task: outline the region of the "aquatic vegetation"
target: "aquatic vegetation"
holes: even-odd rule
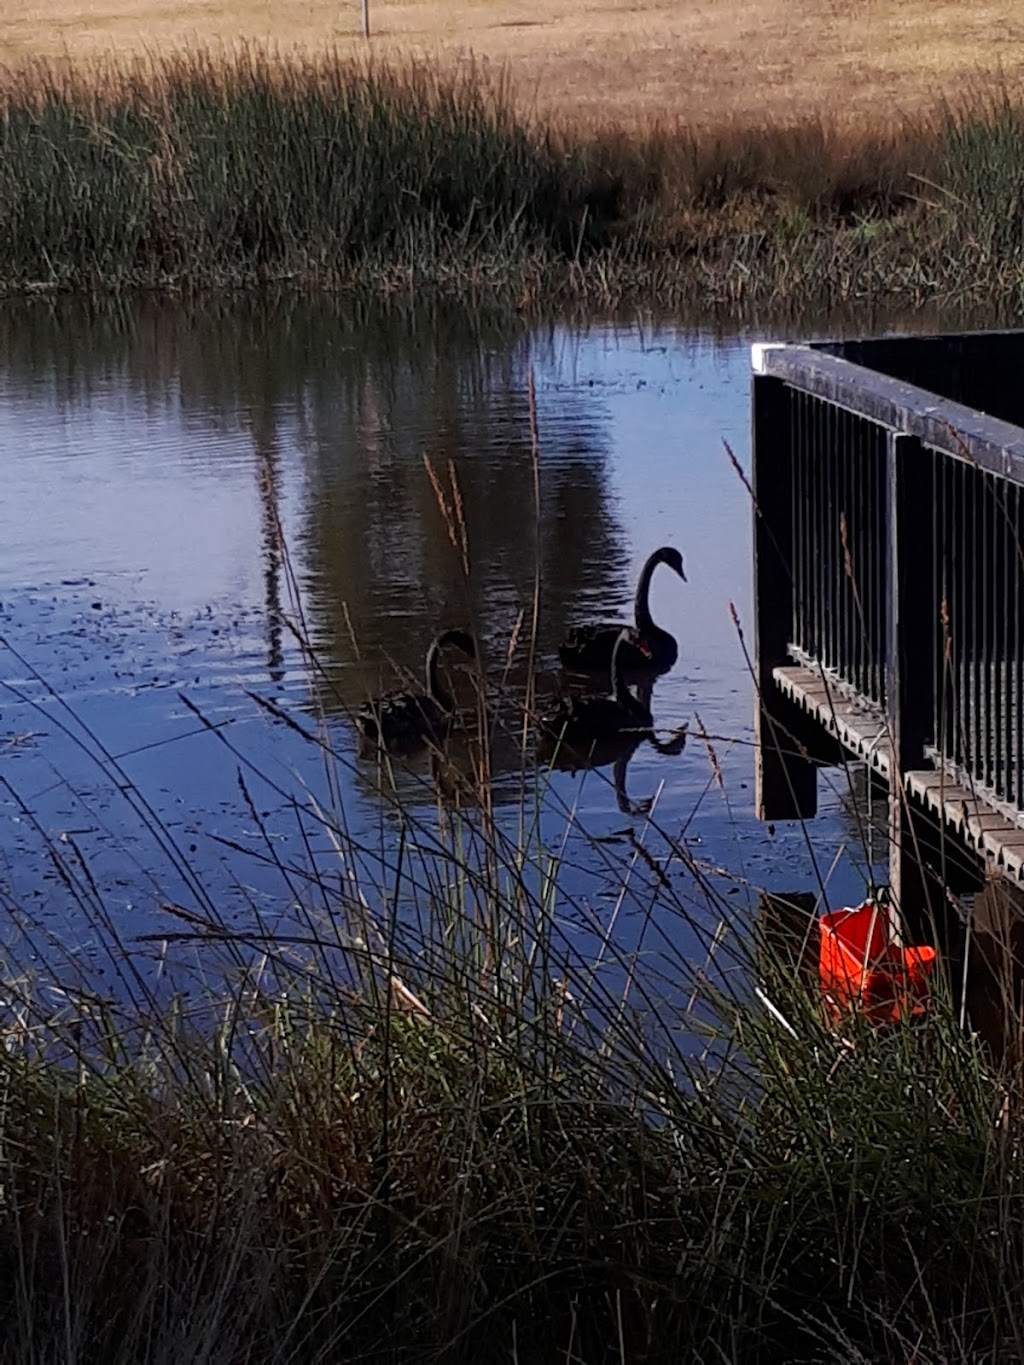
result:
[[[217,58],[204,53],[90,65],[31,63],[0,78],[0,232],[5,243],[0,288],[10,291],[257,286],[270,282],[391,294],[429,291],[496,300],[520,310],[569,301],[608,307],[626,301],[727,307],[818,307],[863,300],[954,301],[1013,307],[1024,287],[1024,246],[1014,229],[1024,104],[1010,91],[970,96],[945,111],[886,128],[810,121],[792,126],[622,131],[549,127],[518,112],[506,87],[476,71],[446,77],[424,65],[359,65],[334,54],[284,58],[255,48]]]
[[[381,860],[378,879],[322,873],[308,888],[305,932],[275,936],[183,910],[164,938],[166,958],[194,950],[221,989],[159,1001],[133,948],[95,919],[122,977],[120,996],[94,981],[63,986],[57,1005],[40,969],[5,983],[0,1225],[0,1359],[409,1359],[662,1360],[724,1356],[756,1361],[840,1359],[986,1359],[1016,1344],[1023,1220],[1019,1197],[1020,1075],[995,1067],[941,995],[925,1022],[878,1035],[865,1026],[831,1030],[785,954],[793,945],[767,901],[755,925],[745,924],[680,840],[649,814],[641,824],[653,870],[620,888],[628,904],[683,918],[706,951],[699,963],[644,943],[627,954],[610,938],[590,957],[574,946],[573,911],[558,890],[557,850],[530,836],[511,846],[488,823],[480,814],[448,815],[446,838],[404,813],[405,845]],[[340,820],[325,814],[343,864],[363,851],[345,844]],[[391,890],[404,877],[411,892],[398,915]],[[669,873],[702,893],[699,912]]]

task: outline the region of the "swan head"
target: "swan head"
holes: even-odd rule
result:
[[[439,647],[451,645],[460,650],[471,658],[476,658],[476,648],[473,638],[467,633],[459,629],[449,629],[437,638]]]
[[[683,565],[683,557],[678,549],[669,546],[660,548],[656,553],[657,560],[673,570],[684,582],[688,581]]]

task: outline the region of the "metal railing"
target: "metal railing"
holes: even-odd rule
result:
[[[901,772],[936,766],[1024,824],[1024,428],[940,395],[940,384],[971,402],[980,398],[1024,422],[1024,391],[1010,382],[1024,360],[1024,333],[949,339],[905,339],[850,343],[858,364],[845,357],[842,346],[757,346],[754,357],[754,484],[757,503],[758,663],[762,700],[772,696],[772,669],[793,660],[823,670],[841,689],[881,709],[894,737],[894,760]],[[879,369],[872,368],[872,345],[878,347]]]
[[[791,643],[794,650],[821,663],[841,681],[881,705],[885,700],[885,657],[887,622],[884,562],[877,549],[886,544],[888,508],[886,498],[887,432],[875,423],[810,394],[791,387],[792,545],[791,568],[793,579]]]
[[[973,468],[966,460],[939,460],[933,513],[933,564],[937,613],[941,634],[937,653],[930,757],[967,776],[980,791],[1024,812],[1024,710],[1021,705],[1021,683],[1024,676],[1024,522],[1020,484]]]

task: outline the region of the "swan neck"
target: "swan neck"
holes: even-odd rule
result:
[[[426,679],[427,695],[447,711],[451,711],[454,706],[454,700],[441,680],[440,673],[440,643],[435,639],[431,644],[428,650],[426,662]]]
[[[621,635],[616,642],[613,652],[612,665],[612,683],[614,699],[618,702],[627,704],[633,701],[625,679],[625,666],[622,655],[623,640]]]
[[[642,631],[653,625],[649,604],[649,592],[652,575],[658,561],[653,556],[647,560],[642,569],[639,577],[635,597],[635,618],[636,624]]]

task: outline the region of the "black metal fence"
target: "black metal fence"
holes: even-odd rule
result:
[[[895,761],[904,769],[938,767],[1024,824],[1024,429],[942,396],[942,386],[966,401],[981,399],[1024,422],[1024,390],[1017,379],[1024,361],[1024,332],[960,338],[849,343],[858,363],[846,358],[843,345],[758,347],[755,356],[755,492],[758,502],[758,656],[763,701],[771,696],[773,667],[793,660],[823,671],[839,689],[881,709],[893,732]]]
[[[1020,484],[985,472],[963,459],[939,459],[933,513],[933,567],[935,590],[933,613],[937,621],[933,721],[929,756],[948,765],[997,800],[1024,812],[1024,709],[1021,704],[1024,651],[1024,524]]]
[[[792,653],[823,664],[839,680],[879,704],[884,704],[887,622],[885,556],[888,535],[887,464],[887,432],[876,423],[797,388],[790,388],[792,447]]]

